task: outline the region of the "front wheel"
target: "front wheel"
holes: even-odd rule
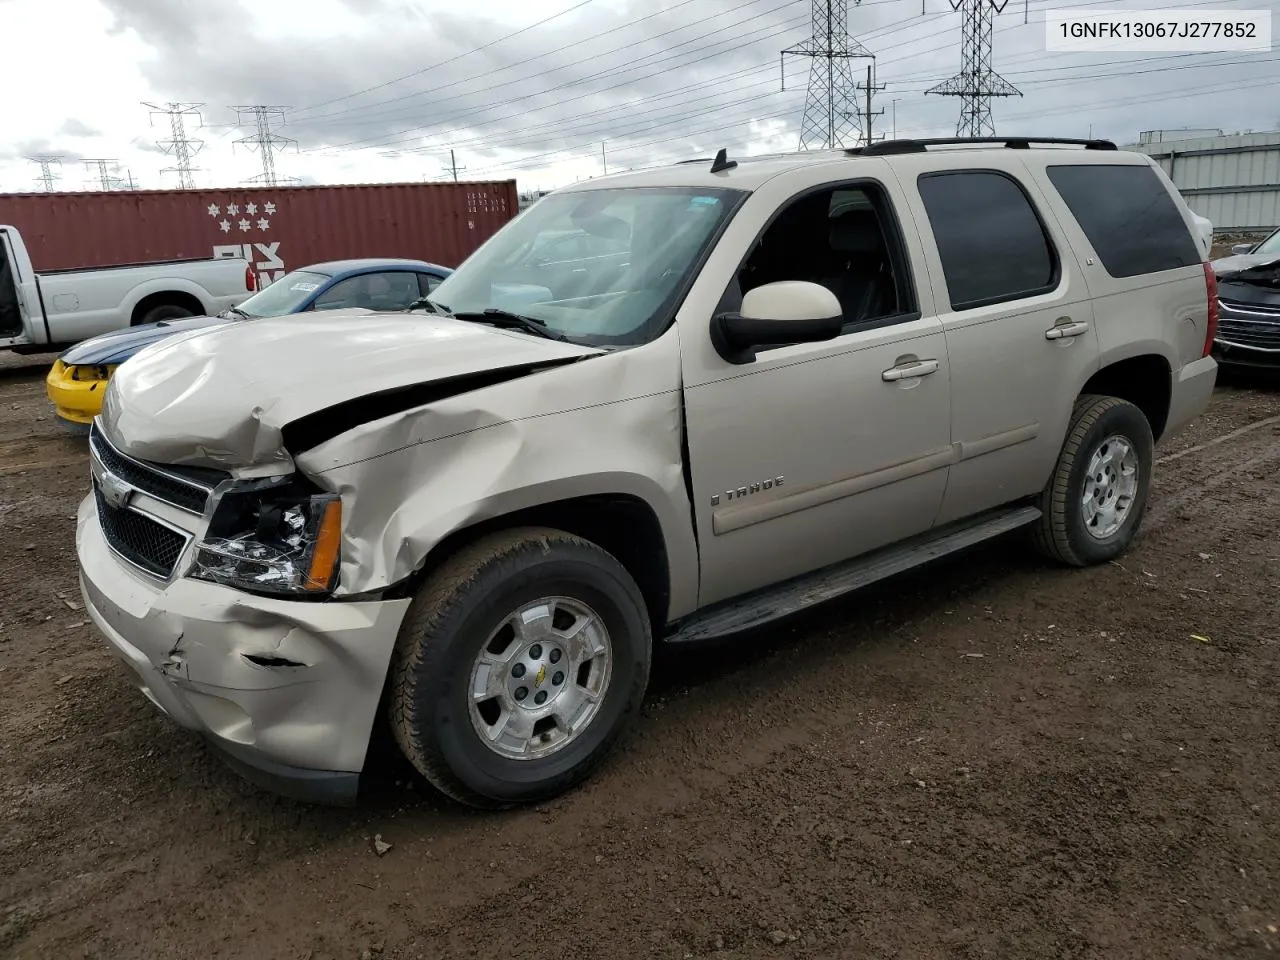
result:
[[[444,793],[473,807],[496,808],[541,800],[561,793],[583,780],[604,757],[639,708],[647,685],[651,653],[650,625],[645,603],[633,579],[616,559],[596,545],[558,530],[528,528],[489,535],[460,550],[429,578],[412,603],[399,633],[391,680],[391,725],[400,748],[423,776]]]
[[[1051,560],[1079,567],[1110,561],[1124,552],[1134,538],[1147,504],[1152,472],[1154,443],[1151,428],[1144,414],[1134,405],[1116,397],[1084,396],[1077,401],[1066,440],[1052,476],[1041,497],[1042,516],[1033,534],[1037,550]]]

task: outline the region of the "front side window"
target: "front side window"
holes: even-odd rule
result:
[[[655,338],[670,323],[678,300],[719,231],[745,194],[728,188],[613,188],[548,195],[501,229],[431,294],[432,303],[462,317],[482,317],[485,310],[509,311],[533,319],[552,333],[579,342],[606,346],[640,344]]]
[[[952,310],[963,310],[1046,293],[1056,285],[1058,261],[1035,209],[1019,184],[1010,177],[994,171],[959,171],[922,175],[917,182],[939,252]]]
[[[1049,166],[1046,173],[1082,229],[1104,267],[1112,277],[1123,278],[1199,264],[1201,256],[1193,236],[1168,190],[1150,167],[1135,165],[1074,164]]]
[[[237,309],[251,317],[272,317],[295,313],[314,296],[314,292],[330,280],[329,275],[304,271],[294,271],[269,285],[240,304]]]
[[[742,295],[759,286],[780,281],[806,281],[824,286],[838,298],[845,321],[845,333],[904,318],[917,309],[912,282],[899,245],[898,218],[881,184],[868,181],[809,191],[797,197],[782,208],[752,248],[739,270],[730,299],[733,309],[739,308]]]

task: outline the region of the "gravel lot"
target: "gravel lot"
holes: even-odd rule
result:
[[[644,717],[623,747],[586,787],[539,809],[486,816],[438,800],[391,752],[377,759],[373,796],[360,810],[312,809],[260,793],[227,770],[194,738],[165,720],[134,690],[88,626],[76,590],[73,512],[88,483],[84,444],[56,426],[42,392],[47,360],[0,359],[0,955],[22,958],[432,958],[699,957],[910,958],[1235,958],[1273,956],[1280,947],[1280,654],[1275,627],[1280,605],[1280,386],[1224,380],[1208,415],[1161,450],[1153,502],[1139,545],[1119,564],[1075,572],[1041,566],[1014,541],[999,542],[777,627],[710,649],[663,653]],[[381,857],[372,848],[376,834],[392,847]]]

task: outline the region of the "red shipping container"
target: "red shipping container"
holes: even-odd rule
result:
[[[227,188],[204,190],[0,194],[0,222],[19,229],[37,271],[80,268],[171,259],[244,256],[252,263],[264,287],[288,271],[327,260],[361,257],[404,257],[455,267],[517,213],[518,199],[515,180],[478,182]]]

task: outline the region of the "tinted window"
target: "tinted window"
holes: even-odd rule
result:
[[[1052,288],[1056,279],[1056,258],[1037,215],[1020,186],[1009,177],[993,172],[957,172],[921,175],[918,183],[939,251],[952,308],[958,310],[1038,294]]]
[[[1117,278],[1146,274],[1201,263],[1201,258],[1194,239],[1175,202],[1155,172],[1145,165],[1053,165],[1047,168],[1048,176],[1077,220],[1107,272]]]
[[[419,292],[421,296],[425,296],[435,290],[444,279],[434,274],[423,273],[418,275]]]

